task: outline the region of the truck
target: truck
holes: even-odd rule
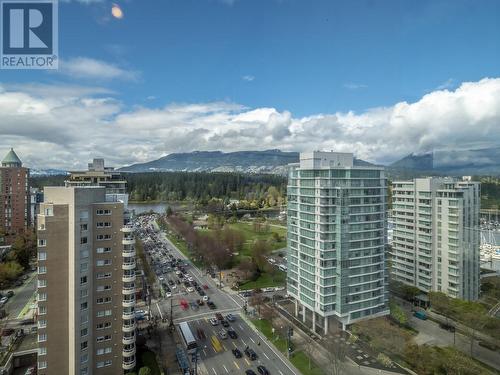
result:
[[[415,311],[413,315],[417,318],[423,320],[429,319],[428,318],[425,312],[421,310],[417,311]]]

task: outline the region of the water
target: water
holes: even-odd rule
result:
[[[139,214],[152,211],[159,213],[165,213],[170,204],[166,203],[128,203],[128,208],[135,211],[135,214]]]

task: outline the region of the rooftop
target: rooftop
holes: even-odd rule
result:
[[[22,166],[22,162],[17,155],[13,149],[12,147],[10,150],[3,159],[1,163],[2,163],[2,166],[7,167],[17,166],[20,167]]]

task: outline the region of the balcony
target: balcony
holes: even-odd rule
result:
[[[135,243],[135,238],[133,237],[125,236],[127,237],[123,237],[122,242],[123,245],[134,245]]]
[[[122,300],[122,307],[134,307],[135,305],[135,298],[133,299],[126,299]]]
[[[125,345],[129,345],[135,343],[135,335],[130,335],[132,336],[123,336],[122,341],[123,344]]]
[[[124,225],[121,229],[122,232],[125,233],[132,233],[134,229],[132,225]]]
[[[131,324],[124,324],[122,327],[122,331],[125,332],[132,332],[134,331],[136,327],[136,323],[134,322]]]
[[[135,260],[132,262],[127,262],[122,264],[122,269],[125,270],[134,270],[136,266],[136,264]]]
[[[135,249],[133,248],[131,249],[123,249],[122,254],[123,257],[135,257],[136,253]]]
[[[122,353],[123,357],[125,358],[130,357],[136,354],[136,349],[135,345],[131,348],[127,349],[123,348]]]
[[[124,274],[122,277],[122,281],[125,282],[134,282],[136,280],[136,276],[135,273],[131,273],[129,274]]]
[[[128,288],[123,287],[122,292],[122,294],[127,294],[125,295],[134,294],[135,292],[135,286],[133,287],[126,287]]]
[[[135,357],[134,355],[132,358],[132,360],[127,359],[127,358],[123,360],[122,364],[122,368],[125,370],[130,370],[134,369],[136,364]]]

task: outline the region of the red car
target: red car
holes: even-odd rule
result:
[[[185,310],[188,309],[189,306],[187,301],[183,299],[183,300],[180,301],[180,303],[181,307]]]
[[[203,289],[207,290],[208,288],[209,290],[209,286],[205,284],[203,285]]]

